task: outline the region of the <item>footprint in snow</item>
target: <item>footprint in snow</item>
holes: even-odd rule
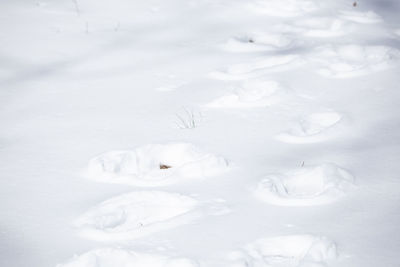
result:
[[[228,170],[228,163],[224,158],[202,151],[191,144],[183,143],[173,143],[169,144],[152,144],[140,147],[134,150],[120,151],[112,151],[104,153],[91,159],[85,174],[89,178],[101,182],[124,184],[136,186],[160,186],[172,184],[193,178],[199,178],[215,176]],[[161,166],[169,166],[165,169]]]
[[[272,72],[277,72],[286,70],[298,67],[302,65],[304,61],[297,55],[279,55],[275,56],[268,56],[256,59],[249,62],[242,63],[229,66],[223,70],[219,71],[215,71],[209,74],[211,78],[222,80],[241,80],[248,79],[263,75]]]
[[[338,125],[342,119],[342,117],[339,113],[331,111],[323,112],[313,113],[307,116],[302,119],[297,123],[293,125],[291,129],[286,132],[278,134],[276,137],[280,141],[288,143],[298,143],[296,144],[309,143],[320,142],[328,139],[334,135],[338,130]]]
[[[284,206],[304,206],[323,205],[333,202],[346,194],[353,186],[354,177],[347,171],[334,164],[327,164],[304,167],[281,174],[271,174],[260,181],[254,192],[255,196],[259,199],[270,204]]]
[[[229,253],[228,259],[231,263],[228,267],[247,267],[251,266],[268,267],[309,267],[326,267],[329,262],[335,260],[337,257],[337,252],[335,243],[325,237],[309,235],[287,235],[261,239],[247,245],[243,249]]]
[[[276,51],[280,50],[287,49],[293,46],[294,42],[293,38],[288,35],[279,33],[267,32],[256,32],[245,35],[242,35],[237,37],[231,38],[222,45],[221,46],[222,49],[229,52],[244,53],[250,52],[269,51]]]
[[[349,21],[350,21],[363,24],[373,24],[383,22],[383,19],[373,11],[362,12],[360,11],[354,11],[342,10],[344,11],[340,11],[340,17]]]
[[[308,37],[323,38],[328,38],[342,36],[350,33],[355,29],[354,25],[350,22],[343,19],[338,18],[322,17],[317,17],[315,18],[311,18],[300,20],[294,22],[292,27],[293,27],[292,31],[294,31]]]
[[[81,235],[86,238],[101,241],[105,241],[126,240],[133,239],[171,228],[186,224],[203,216],[210,215],[222,215],[230,212],[228,208],[224,206],[224,201],[219,199],[206,202],[201,202],[191,197],[175,193],[171,193],[160,191],[139,191],[121,195],[107,200],[92,208],[76,220],[74,225],[79,229]]]
[[[193,260],[188,258],[174,257],[157,254],[140,252],[129,250],[113,248],[100,248],[102,249],[97,249],[75,256],[67,262],[58,265],[55,267],[133,267],[131,266],[138,267],[198,267],[198,264]]]
[[[270,16],[273,17],[295,17],[300,16],[313,11],[317,10],[318,8],[314,1],[304,0],[300,1],[294,0],[273,0],[265,1],[261,0],[257,0],[251,2],[246,5],[246,8],[252,11],[257,14]]]
[[[368,74],[385,70],[394,66],[400,55],[399,50],[386,46],[372,46],[350,45],[343,45],[339,46],[325,46],[317,48],[309,61],[315,64],[317,69],[316,72],[322,76],[330,78],[350,78],[358,76],[368,75]]]
[[[281,102],[285,98],[288,90],[278,83],[279,82],[268,80],[252,80],[247,82],[242,83],[239,87],[232,92],[222,96],[205,105],[205,107],[210,108],[253,108],[266,107]]]

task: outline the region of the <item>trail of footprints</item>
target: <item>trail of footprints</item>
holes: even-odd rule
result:
[[[302,56],[291,53],[282,53],[226,67],[210,74],[211,78],[229,81],[239,81],[236,88],[202,106],[207,109],[244,109],[269,107],[290,101],[293,97],[291,90],[277,81],[263,78],[269,73],[283,71],[307,64],[316,73],[324,77],[341,79],[365,75],[390,68],[399,59],[399,50],[384,46],[369,46],[352,44],[319,46],[310,55]],[[78,218],[74,223],[83,237],[99,241],[129,240],[176,227],[209,216],[223,216],[231,211],[223,199],[204,200],[198,197],[156,190],[141,190],[111,198],[92,208]],[[189,143],[171,143],[167,144],[151,144],[128,151],[110,151],[97,156],[90,160],[85,176],[97,182],[125,184],[130,186],[157,187],[186,182],[195,179],[205,179],[218,176],[230,169],[228,161],[222,157],[204,151]],[[256,199],[271,205],[288,206],[302,206],[325,205],[340,199],[354,187],[354,178],[351,173],[342,167],[332,163],[322,163],[314,166],[304,166],[285,172],[268,174],[254,186],[253,193]],[[219,47],[224,50],[233,53],[249,53],[263,51],[285,51],[297,45],[299,37],[327,38],[349,34],[360,25],[380,24],[383,20],[373,12],[340,11],[336,17],[314,17],[296,20],[296,23],[273,25],[268,32],[253,32],[233,37]],[[267,266],[273,267],[324,266],[337,257],[336,244],[327,237],[300,234],[261,238],[227,254],[224,265],[232,267]],[[140,252],[119,248],[104,248],[93,250],[75,257],[57,267],[149,267],[199,267],[200,263],[165,252],[155,253]],[[277,141],[299,144],[321,142],[339,135],[344,115],[332,110],[313,112],[295,120],[292,126],[276,136]],[[275,0],[267,2],[260,0],[245,5],[257,14],[281,17],[297,17],[320,8],[313,1]]]

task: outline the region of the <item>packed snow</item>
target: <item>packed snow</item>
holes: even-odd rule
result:
[[[384,46],[363,46],[350,44],[352,45],[343,45],[334,47],[330,46],[322,47],[316,49],[314,61],[319,65],[317,73],[324,76],[332,78],[351,78],[351,77],[367,75],[375,72],[382,71],[394,65],[394,61],[397,61],[399,57],[399,50]]]
[[[279,205],[296,206],[319,205],[330,203],[342,196],[352,187],[354,178],[349,172],[333,164],[324,163],[326,164],[308,167],[304,166],[299,169],[288,172],[284,174],[273,174],[269,175],[259,183],[255,191],[255,195],[260,199],[271,204]]]
[[[132,239],[177,226],[187,223],[204,215],[217,214],[225,214],[230,210],[222,205],[223,200],[215,201],[213,207],[206,208],[214,203],[201,203],[191,197],[160,191],[136,191],[138,192],[129,193],[118,196],[105,201],[88,211],[76,220],[75,224],[80,230],[82,236],[99,241]]]
[[[400,246],[400,142],[400,88],[400,2],[396,0],[330,1],[306,0],[116,0],[20,1],[2,0],[0,4],[0,187],[0,266],[17,267],[398,267]]]
[[[232,252],[229,256],[233,263],[229,266],[233,267],[262,266],[269,266],[274,267],[283,266],[287,267],[304,266],[322,267],[323,266],[337,258],[337,252],[335,243],[325,237],[321,237],[309,235],[290,235],[286,236],[279,236],[270,238],[260,239],[252,243],[247,245],[240,251]]]
[[[287,35],[271,32],[255,32],[236,37],[228,39],[225,44],[220,47],[229,52],[245,53],[263,51],[277,51],[283,49],[287,49],[294,45],[293,44],[294,40]]]
[[[223,80],[243,80],[253,78],[271,72],[283,71],[300,66],[303,62],[299,56],[294,54],[290,54],[288,55],[284,55],[274,56],[259,58],[246,62],[232,65],[227,67],[221,71],[216,71],[209,74],[213,78]]]
[[[125,194],[108,200],[93,208],[83,215],[76,221],[76,225],[81,228],[84,235],[94,239],[129,239],[178,225],[185,220],[185,216],[197,206],[197,201],[189,197],[170,193],[151,191],[144,191]],[[192,216],[186,216],[188,221]]]
[[[305,13],[313,11],[317,8],[317,4],[312,1],[304,0],[305,1],[287,0],[273,0],[268,2],[260,0],[257,0],[252,3],[247,5],[249,9],[250,9],[256,13],[259,13],[265,15],[280,17],[294,17],[302,15]]]
[[[198,267],[197,263],[187,258],[170,257],[159,254],[139,252],[121,249],[107,248],[102,248],[83,253],[82,255],[76,256],[67,262],[62,264],[59,264],[55,267],[112,267],[117,266],[122,267],[141,266],[164,267]]]
[[[245,82],[235,90],[231,93],[225,95],[205,105],[205,107],[214,108],[249,108],[264,107],[272,105],[275,103],[279,103],[284,97],[287,89],[276,81],[262,80],[252,80],[254,81]]]
[[[228,170],[228,163],[224,158],[208,153],[202,151],[190,144],[180,143],[172,144],[153,144],[141,147],[131,151],[114,151],[106,152],[90,160],[86,176],[97,181],[142,186],[154,186],[165,185],[192,178],[215,176],[223,172]]]
[[[343,10],[339,13],[341,17],[347,20],[352,21],[359,23],[370,24],[378,23],[382,22],[382,18],[374,12],[372,11],[361,12],[359,11],[353,11]]]
[[[336,112],[331,111],[327,112],[323,112],[313,113],[299,120],[299,122],[295,123],[292,128],[286,132],[277,135],[277,139],[284,142],[291,143],[298,143],[319,142],[324,140],[330,137],[333,137],[335,130],[334,128],[338,128],[337,124],[340,122],[342,116]]]

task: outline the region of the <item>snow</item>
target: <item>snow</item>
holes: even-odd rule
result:
[[[327,204],[334,201],[345,194],[352,186],[354,178],[350,173],[334,164],[325,163],[320,165],[307,167],[302,167],[298,169],[290,171],[284,174],[273,174],[269,175],[259,183],[254,195],[261,200],[271,204],[289,206],[297,206],[320,205]]]
[[[273,0],[268,2],[262,1],[255,1],[251,4],[248,4],[248,8],[257,13],[265,15],[280,17],[295,17],[304,14],[304,13],[313,11],[318,8],[315,3],[311,1],[305,1],[287,0],[281,1],[277,0]]]
[[[391,67],[393,65],[393,61],[397,61],[399,56],[399,50],[384,46],[371,46],[349,45],[342,45],[335,47],[330,46],[317,48],[316,55],[314,59],[320,66],[317,72],[321,75],[332,78],[351,78],[351,77],[367,75],[371,73],[381,71]]]
[[[315,266],[313,267],[324,266],[329,261],[334,259],[337,257],[336,244],[325,237],[321,237],[309,235],[289,235],[287,236],[279,236],[270,238],[260,239],[250,244],[246,245],[242,251],[232,252],[229,256],[235,264],[229,265],[233,267],[258,266],[285,266],[289,267],[296,266]]]
[[[237,89],[232,92],[212,101],[212,102],[205,105],[205,107],[214,108],[249,108],[264,107],[272,105],[275,103],[279,103],[284,97],[286,89],[282,85],[275,81],[269,80],[254,80],[245,82]]]
[[[225,70],[212,72],[210,75],[213,78],[223,80],[243,80],[248,79],[259,76],[266,73],[271,72],[281,71],[293,68],[299,66],[302,62],[298,55],[294,55],[272,56],[265,58],[260,58],[252,60],[248,62],[237,64],[232,65],[225,68]]]
[[[148,191],[130,193],[115,197],[104,202],[93,208],[80,217],[76,222],[76,226],[82,229],[83,235],[97,240],[110,239],[130,239],[138,236],[147,234],[167,228],[177,226],[184,217],[198,205],[197,201],[192,198],[186,196],[164,192]]]
[[[236,52],[241,53],[263,51],[272,51],[282,49],[287,49],[291,47],[294,40],[287,35],[271,32],[252,32],[254,33],[247,34],[233,38],[228,39],[225,44],[221,45],[222,49],[229,52]]]
[[[330,38],[345,35],[350,33],[355,30],[352,24],[347,22],[343,19],[338,18],[322,17],[315,18],[307,19],[303,20],[299,20],[296,24],[299,29],[294,30],[301,32],[306,36],[310,37],[325,38]]]
[[[326,112],[321,112],[313,113],[299,120],[291,129],[286,132],[278,134],[276,138],[281,141],[289,143],[306,143],[319,142],[333,137],[335,133],[334,128],[338,128],[338,124],[343,117],[338,113],[333,111],[328,111]]]
[[[382,18],[374,12],[372,11],[361,12],[357,11],[348,11],[344,10],[340,12],[342,17],[348,20],[353,21],[358,23],[362,23],[369,24],[378,23],[382,22]]]
[[[140,147],[132,151],[114,151],[106,152],[90,160],[86,175],[90,178],[97,181],[142,186],[154,186],[165,185],[192,178],[216,176],[228,170],[228,163],[224,158],[208,153],[203,152],[191,144],[181,143],[173,143],[169,144],[152,144]],[[164,164],[165,169],[161,168]]]
[[[75,221],[75,226],[80,229],[81,235],[87,238],[101,241],[133,239],[159,231],[179,226],[205,215],[220,215],[228,213],[229,209],[221,205],[222,200],[215,201],[204,204],[206,207],[202,207],[200,203],[194,198],[174,193],[169,193],[161,191],[139,191],[125,194],[107,200],[92,208]]]
[[[167,257],[163,255],[139,252],[121,249],[105,248],[90,251],[78,256],[63,264],[58,264],[57,267],[107,267],[118,266],[122,267],[139,266],[169,267],[197,267],[198,265],[190,259],[184,258],[179,258]]]
[[[20,1],[2,0],[0,4],[0,214],[0,267],[112,267],[267,267],[398,267],[400,220],[399,142],[400,130],[399,92],[400,48],[400,2],[395,0],[350,1],[284,0],[114,0]]]

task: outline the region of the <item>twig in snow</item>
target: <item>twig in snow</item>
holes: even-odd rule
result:
[[[176,124],[180,129],[192,129],[197,127],[198,122],[201,118],[202,116],[200,112],[199,112],[197,116],[194,111],[187,108],[183,107],[183,113],[181,114],[175,114],[177,119]]]

